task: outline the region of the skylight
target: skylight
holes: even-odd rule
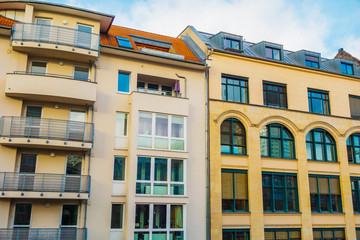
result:
[[[132,46],[130,40],[128,38],[122,37],[117,36],[116,38],[120,47],[132,48]]]

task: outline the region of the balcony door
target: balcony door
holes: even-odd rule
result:
[[[35,176],[36,164],[37,155],[35,154],[21,154],[20,164],[19,169],[20,177],[19,175],[18,190],[21,191],[33,191],[34,189]]]
[[[78,212],[78,205],[63,205],[62,211],[61,224],[61,229],[60,240],[77,239],[77,232]]]
[[[81,156],[71,155],[72,156],[67,156],[66,163],[66,173],[65,171],[66,176],[65,181],[65,192],[80,192],[81,182],[81,177],[82,163],[83,159]]]
[[[68,130],[68,139],[71,140],[79,141],[83,141],[84,137],[85,130],[85,126],[86,112],[84,111],[75,110],[71,110],[70,114],[69,119],[70,120],[68,124],[69,129]]]
[[[27,118],[25,124],[25,129],[24,133],[25,137],[34,138],[38,138],[40,135],[41,116],[42,114],[42,107],[38,106],[27,106],[26,111],[26,116]]]
[[[35,19],[36,27],[36,37],[39,42],[50,42],[50,37],[52,20],[50,19],[37,18]]]
[[[78,24],[77,27],[76,43],[77,46],[89,49],[91,49],[92,31],[92,27],[84,25]]]
[[[29,239],[29,229],[31,221],[31,218],[32,204],[28,203],[17,203],[15,207],[15,210],[13,224],[13,234],[12,239]]]
[[[33,61],[32,60],[31,65],[30,73],[36,75],[45,75],[47,70],[47,62],[37,61]]]

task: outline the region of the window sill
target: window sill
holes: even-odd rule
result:
[[[117,91],[117,94],[123,94],[130,95],[130,92],[127,92]]]
[[[247,154],[240,154],[226,153],[221,153],[221,155],[234,156],[238,156],[249,157],[249,155]]]
[[[268,159],[283,160],[299,160],[296,158],[279,158],[273,157],[261,156],[261,158]]]
[[[314,162],[325,163],[329,163],[340,164],[340,162],[336,161],[327,161],[313,160],[309,160],[309,159],[306,161],[310,162]]]
[[[329,215],[329,214],[344,215],[346,214],[343,212],[315,212],[313,211],[310,213],[318,215],[321,214]]]

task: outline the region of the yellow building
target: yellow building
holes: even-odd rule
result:
[[[360,129],[359,115],[360,109],[360,76],[359,67],[353,61],[339,58],[331,59],[322,58],[319,53],[303,50],[295,52],[284,50],[282,45],[268,42],[252,43],[243,40],[242,36],[221,32],[214,34],[199,32],[190,25],[178,36],[191,46],[200,59],[206,59],[208,80],[209,130],[209,150],[210,172],[209,176],[210,196],[210,219],[211,239],[233,240],[238,239],[360,239],[359,181],[360,173],[359,143]]]
[[[32,1],[1,1],[0,6],[0,107],[0,239],[129,239],[175,239],[179,240],[203,239],[206,234],[206,164],[205,160],[206,148],[205,67],[181,39],[154,34],[112,25],[114,16],[68,6]]]

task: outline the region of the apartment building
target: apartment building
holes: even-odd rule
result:
[[[204,239],[206,226],[206,174],[205,153],[206,148],[205,67],[181,39],[164,36],[113,25],[114,16],[64,5],[34,1],[1,1],[0,6],[0,107],[0,226],[0,239],[106,239],[165,240]]]
[[[209,176],[210,196],[210,221],[211,239],[235,240],[242,239],[360,239],[359,179],[360,175],[359,141],[360,131],[359,113],[360,109],[360,71],[357,60],[340,50],[336,59],[325,59],[318,53],[307,50],[293,51],[285,50],[282,45],[265,41],[257,43],[246,42],[241,36],[224,32],[213,34],[197,31],[193,26],[189,26],[178,36],[189,45],[200,59],[206,59],[209,90],[209,126],[210,172]]]

